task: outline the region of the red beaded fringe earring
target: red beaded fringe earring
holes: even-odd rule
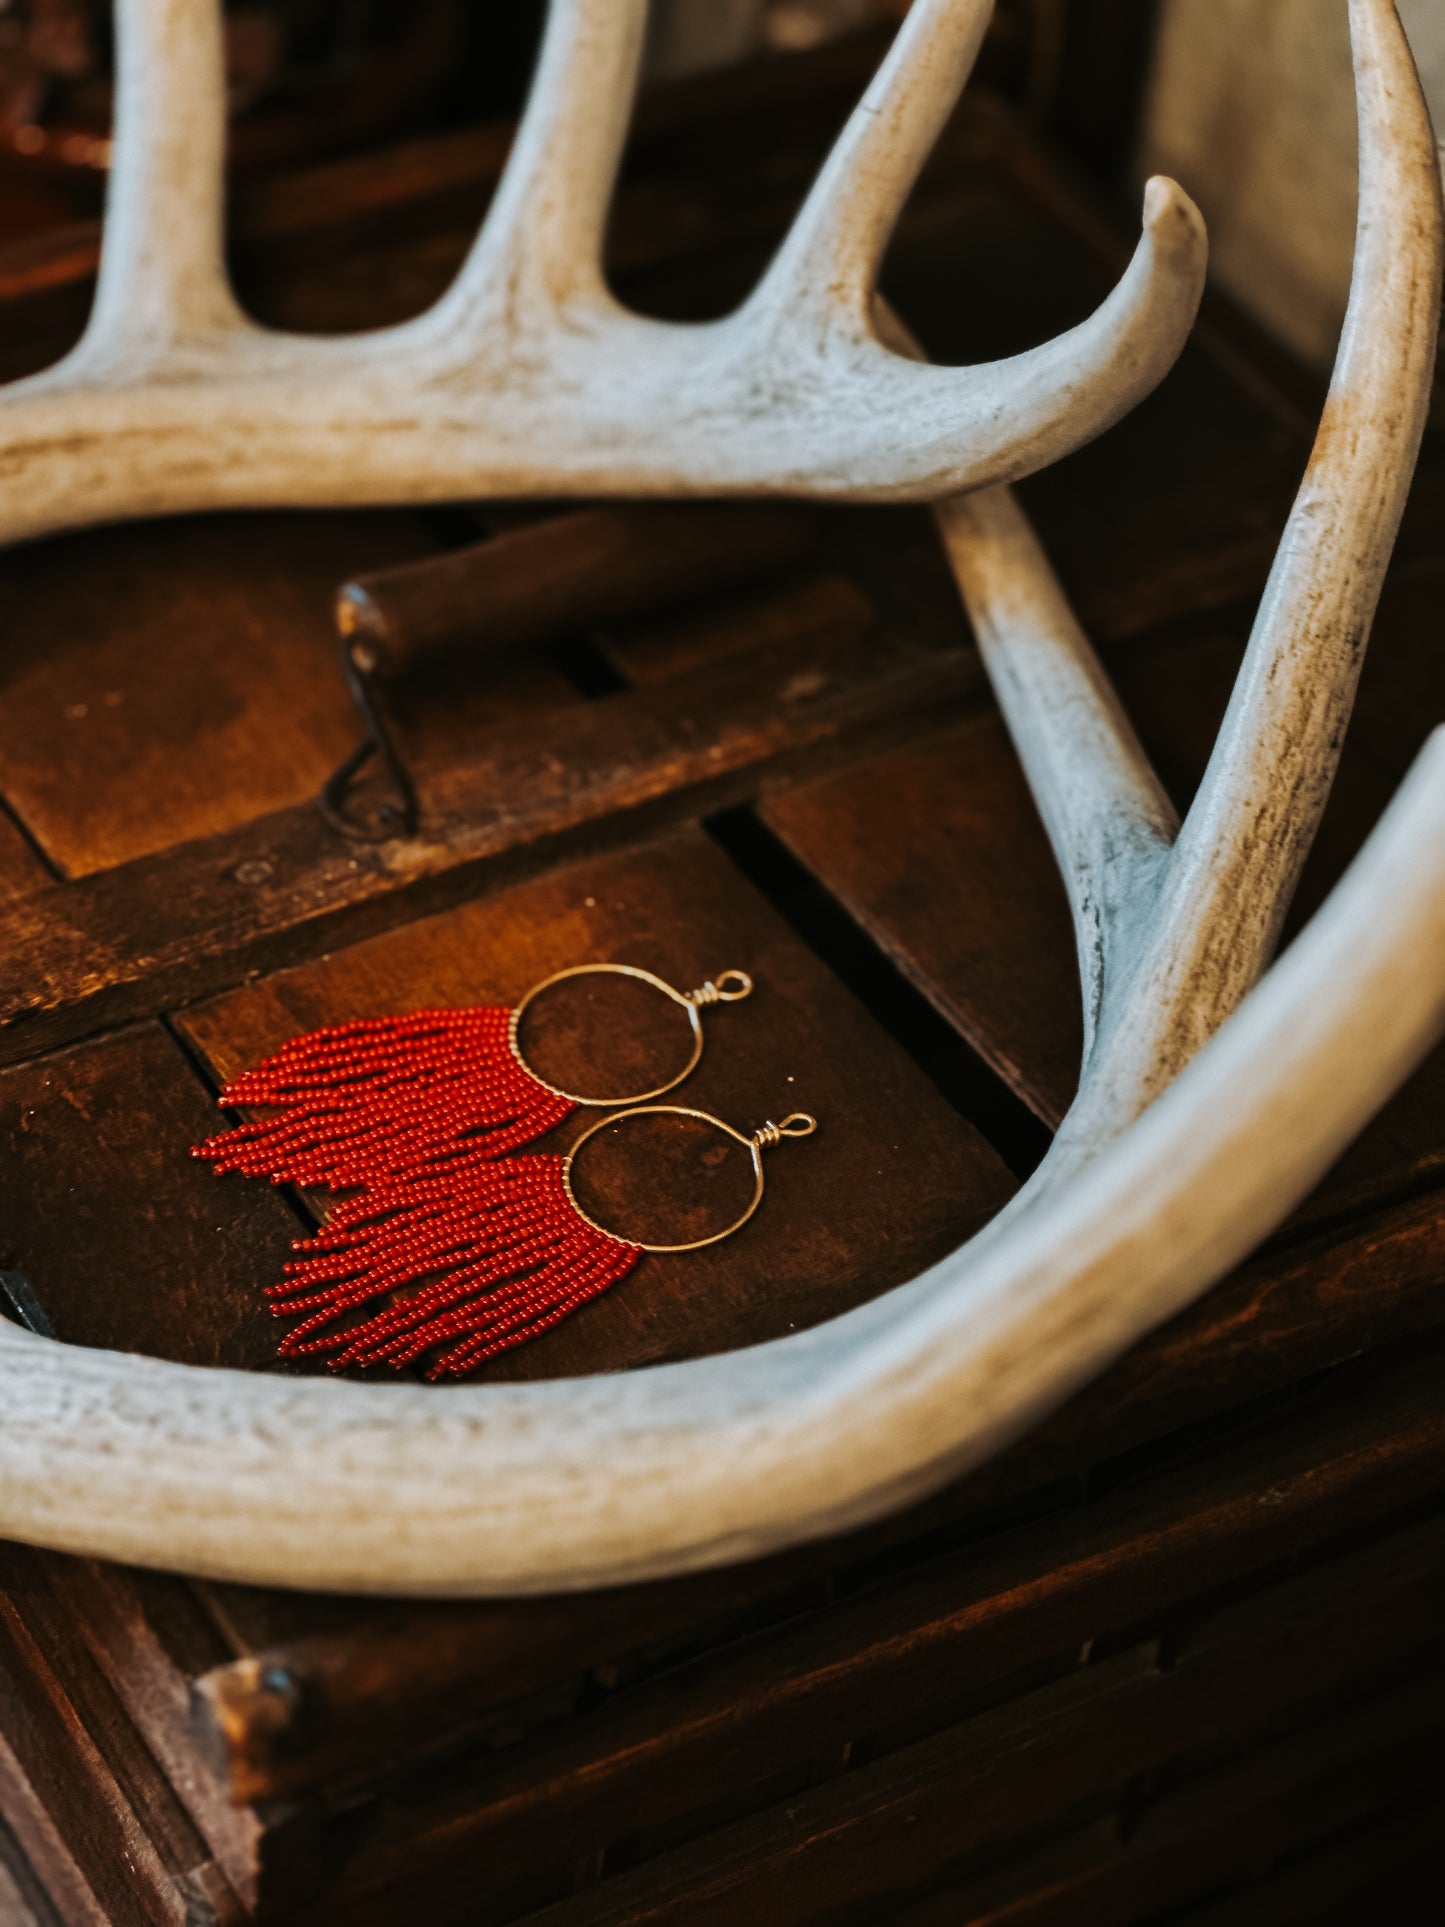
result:
[[[747,1138],[706,1113],[647,1103],[682,1083],[702,1057],[701,1008],[747,997],[752,979],[736,970],[685,994],[633,965],[599,964],[560,971],[534,987],[516,1008],[441,1009],[325,1027],[297,1038],[222,1090],[222,1107],[275,1106],[277,1114],[243,1123],[193,1148],[217,1170],[349,1191],[314,1237],[297,1240],[282,1281],[267,1291],[276,1317],[299,1319],[278,1347],[283,1358],[323,1354],[333,1368],[407,1364],[445,1344],[426,1374],[432,1379],[462,1376],[496,1355],[541,1335],[626,1275],[645,1251],[688,1250],[729,1235],[750,1217],[763,1196],[761,1150],[784,1136],[806,1135],[816,1126],[800,1114]],[[704,1119],[750,1148],[756,1178],[752,1203],[734,1225],[691,1246],[643,1245],[624,1240],[587,1216],[572,1193],[572,1163],[589,1137],[616,1118],[603,1118],[582,1134],[566,1157],[508,1155],[560,1122],[578,1106],[626,1108],[620,1118],[661,1111]],[[687,1010],[692,1034],[691,1055],[676,1077],[635,1097],[592,1098],[561,1091],[528,1066],[519,1039],[522,1018],[537,995],[566,978],[595,973],[619,974],[649,983]],[[387,1302],[358,1323],[351,1316],[380,1299]]]

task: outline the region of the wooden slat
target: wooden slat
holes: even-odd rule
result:
[[[214,1115],[202,1086],[172,1038],[150,1024],[59,1057],[44,1058],[0,1074],[0,1128],[11,1150],[0,1173],[0,1268],[21,1273],[55,1333],[64,1341],[142,1351],[198,1364],[260,1367],[274,1359],[274,1335],[259,1293],[299,1226],[279,1196],[268,1189],[219,1191],[208,1171],[187,1157],[189,1146],[213,1128]]]
[[[796,1801],[781,1813],[733,1828],[536,1916],[539,1927],[640,1927],[671,1919],[720,1924],[769,1909],[800,1926],[900,1917],[902,1898],[978,1848],[1007,1806],[1018,1834],[1060,1798],[1082,1805],[1094,1794],[1120,1790],[1121,1776],[1155,1770],[1170,1757],[1173,1720],[1196,1712],[1221,1726],[1237,1713],[1228,1674],[1195,1681],[1153,1674],[1148,1654],[1117,1660],[971,1726]],[[1261,1761],[1266,1771],[1235,1790],[1234,1827],[1246,1816],[1268,1824],[1271,1790],[1292,1796],[1291,1826],[1275,1837],[1313,1839],[1402,1803],[1430,1770],[1445,1692],[1437,1676],[1401,1691]],[[1247,1680],[1249,1714],[1262,1722],[1309,1698],[1311,1681],[1292,1672],[1287,1645]],[[1255,1836],[1246,1869],[1267,1864],[1268,1844]],[[1059,1922],[1086,1917],[1065,1907],[1051,1917]],[[1193,1893],[1208,1875],[1195,1862]]]
[[[1046,1476],[1095,1454],[1130,1450],[1167,1433],[1268,1395],[1356,1354],[1384,1347],[1399,1337],[1433,1330],[1445,1315],[1438,1286],[1440,1254],[1445,1233],[1445,1197],[1436,1191],[1342,1231],[1336,1227],[1257,1258],[1129,1352],[1095,1385],[1064,1407],[1016,1456]]]
[[[254,1904],[260,1883],[295,1829],[273,1805],[264,1822],[251,1807],[235,1802],[229,1782],[197,1747],[192,1706],[192,1681],[235,1655],[192,1588],[178,1577],[41,1552],[34,1556],[31,1582],[11,1595],[41,1650],[56,1643],[66,1655],[81,1642],[95,1661],[94,1673],[76,1674],[77,1692],[85,1679],[100,1678],[123,1706],[141,1744],[163,1770],[231,1885],[247,1906]],[[84,1705],[77,1710],[91,1723]]]
[[[210,991],[472,890],[484,865],[492,877],[740,800],[762,783],[823,767],[869,743],[887,742],[960,709],[979,684],[974,658],[926,653],[901,662],[888,642],[869,638],[736,658],[655,691],[640,691],[505,726],[483,756],[430,773],[423,790],[423,832],[414,842],[355,845],[328,830],[311,804],[274,813],[230,834],[186,844],[77,881],[55,905],[33,897],[16,905],[0,1006],[0,1058],[16,1056]]]
[[[0,733],[0,789],[59,868],[77,877],[219,832],[312,796],[362,733],[337,663],[330,597],[338,579],[363,564],[414,559],[434,546],[419,521],[388,514],[201,518],[95,531],[29,546],[0,558],[0,616],[7,638],[7,699]]]
[[[1326,1615],[1303,1636],[1296,1611],[1184,1666],[1161,1671],[1155,1647],[1148,1643],[883,1759],[768,1814],[711,1836],[553,1911],[546,1919],[639,1923],[667,1918],[724,1921],[764,1904],[797,1921],[865,1919],[996,1839],[1024,1835],[1108,1795],[1117,1801],[1134,1778],[1227,1738],[1234,1746],[1295,1715],[1330,1686],[1390,1665],[1380,1647],[1355,1646]],[[1409,1786],[1428,1754],[1445,1687],[1439,1675],[1426,1675],[1374,1730],[1394,1737],[1397,1765],[1392,1782],[1370,1786],[1376,1807]],[[1439,1407],[1420,1386],[1416,1413],[1438,1437]],[[1366,1458],[1379,1454],[1378,1417],[1359,1441]],[[1335,1658],[1329,1681],[1321,1679],[1321,1649]]]
[[[311,1602],[227,1589],[221,1599],[238,1601],[231,1632],[247,1663],[214,1671],[202,1690],[217,1720],[215,1755],[240,1798],[254,1799],[296,1792],[343,1771],[363,1776],[445,1729],[481,1719],[508,1703],[560,1686],[569,1693],[586,1669],[692,1636],[715,1645],[739,1613],[777,1617],[796,1611],[824,1575],[891,1554],[905,1566],[910,1544],[925,1558],[932,1534],[985,1518],[1000,1504],[1081,1476],[1090,1464],[1279,1389],[1332,1364],[1429,1326],[1441,1316],[1438,1257],[1445,1218],[1437,1197],[1411,1206],[1349,1238],[1256,1262],[1131,1353],[1095,1385],[986,1471],[883,1526],[747,1568],[583,1598],[388,1611],[356,1602]],[[284,1705],[254,1684],[262,1673],[290,1680]]]
[[[1076,1087],[1082,1034],[1073,940],[1067,902],[1021,771],[1001,722],[984,717],[932,742],[768,800],[763,819],[831,890],[902,972],[1048,1124],[1057,1124]]]
[[[34,1638],[23,1606],[34,1609],[42,1587],[29,1552],[7,1547],[3,1557],[3,1592],[0,1596],[0,1691],[5,1703],[4,1730],[17,1761],[113,1927],[191,1927],[198,1918],[216,1922],[218,1927],[241,1927],[240,1903],[190,1822],[173,1789],[142,1745],[89,1654],[75,1642],[52,1638],[44,1651]]]
[[[604,634],[598,639],[609,664],[637,687],[660,684],[740,654],[765,649],[796,651],[821,637],[864,639],[880,620],[880,610],[859,583],[847,575],[809,571],[779,585],[711,598],[681,615],[672,612]]]
[[[3,1863],[0,1892],[6,1904],[14,1904],[16,1927],[108,1927],[104,1912],[4,1735],[0,1733],[0,1859]]]
[[[1162,1913],[1188,1927],[1353,1927],[1387,1907],[1391,1921],[1432,1921],[1440,1889],[1439,1802],[1420,1804],[1418,1734],[1407,1691],[1285,1739],[1158,1800],[1127,1831],[1117,1815],[898,1910],[899,1927],[1073,1927],[1079,1920],[1134,1920]]]
[[[802,1786],[821,1760],[835,1776],[850,1751],[890,1752],[1016,1694],[1040,1673],[1070,1671],[1091,1642],[1184,1608],[1193,1594],[1216,1592],[1373,1517],[1387,1489],[1396,1499],[1439,1477],[1428,1458],[1440,1429],[1416,1402],[1415,1435],[1386,1472],[1374,1432],[1341,1429],[1333,1412],[1206,1461],[1182,1477],[1167,1471],[1103,1504],[1042,1521],[930,1566],[912,1579],[878,1585],[632,1689],[470,1776],[422,1818],[402,1809],[386,1816],[350,1865],[330,1904],[381,1920],[425,1864],[440,1888],[481,1864],[509,1876],[685,1821],[694,1835],[721,1802],[760,1805],[771,1782],[791,1776]],[[1436,1523],[1208,1617],[1171,1656],[1173,1667],[1227,1669],[1259,1647],[1292,1647],[1298,1677],[1314,1677],[1321,1693],[1379,1665],[1385,1645],[1400,1659],[1433,1639],[1445,1588],[1445,1531]],[[1173,1739],[1181,1752],[1197,1737],[1182,1721]],[[1377,1628],[1366,1643],[1348,1637],[1361,1622]]]

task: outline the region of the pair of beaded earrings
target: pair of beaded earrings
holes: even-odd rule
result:
[[[347,1192],[317,1234],[295,1241],[281,1282],[267,1290],[274,1316],[296,1320],[278,1347],[282,1357],[323,1356],[332,1368],[409,1365],[430,1353],[428,1379],[457,1378],[548,1331],[626,1276],[645,1253],[692,1251],[730,1236],[751,1218],[763,1199],[763,1149],[816,1130],[815,1119],[797,1112],[748,1136],[705,1111],[652,1102],[683,1083],[702,1058],[702,1008],[748,997],[753,980],[736,969],[685,993],[635,965],[587,964],[560,971],[535,986],[515,1008],[433,1009],[324,1027],[296,1038],[221,1091],[223,1108],[266,1107],[274,1112],[214,1136],[191,1151],[216,1170]],[[685,1244],[638,1244],[606,1228],[580,1206],[572,1183],[579,1153],[598,1132],[627,1118],[660,1114],[700,1120],[747,1147],[754,1190],[745,1211],[723,1230]],[[545,1081],[527,1062],[519,1036],[529,1005],[555,983],[595,973],[628,977],[654,987],[686,1011],[691,1031],[691,1056],[676,1077],[631,1097],[586,1098]],[[583,1131],[566,1155],[511,1155],[561,1122],[578,1106],[610,1112]]]

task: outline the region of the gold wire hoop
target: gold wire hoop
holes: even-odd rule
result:
[[[690,1107],[648,1104],[635,1106],[594,1122],[576,1140],[562,1162],[562,1180],[567,1199],[577,1213],[592,1229],[615,1241],[647,1253],[676,1253],[694,1250],[720,1242],[742,1228],[758,1210],[764,1191],[762,1151],[786,1138],[808,1137],[818,1128],[816,1119],[805,1113],[791,1113],[778,1126],[769,1121],[759,1131],[748,1137],[715,1115]],[[578,1202],[572,1183],[573,1164],[586,1142],[605,1127],[635,1116],[652,1114],[671,1115],[696,1119],[717,1128],[749,1149],[754,1175],[754,1194],[746,1209],[732,1224],[707,1237],[685,1243],[671,1244],[642,1243],[625,1237],[598,1222]]]
[[[532,987],[511,1013],[508,1026],[508,1047],[523,1070],[547,1091],[579,1106],[608,1108],[641,1103],[672,1090],[689,1076],[701,1059],[704,1043],[700,1012],[703,1006],[742,1000],[752,993],[753,981],[745,970],[728,969],[696,990],[681,992],[650,971],[626,964],[599,963],[574,966],[558,971]],[[652,1089],[639,1093],[605,1097],[586,1097],[562,1089],[542,1077],[527,1060],[520,1043],[520,1028],[526,1010],[541,993],[564,980],[590,974],[614,974],[643,982],[659,990],[688,1013],[693,1047],[687,1062],[674,1077]]]

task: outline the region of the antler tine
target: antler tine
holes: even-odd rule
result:
[[[1102,305],[1080,325],[1030,351],[1002,360],[960,368],[916,363],[893,353],[876,338],[868,317],[834,299],[830,279],[805,296],[772,271],[736,321],[750,329],[755,358],[768,369],[760,387],[768,404],[786,382],[795,406],[806,400],[807,441],[799,444],[797,412],[791,424],[760,406],[757,433],[760,442],[772,426],[805,467],[793,485],[859,500],[931,500],[994,482],[1017,479],[1069,454],[1111,426],[1157,386],[1182,350],[1202,295],[1207,249],[1203,222],[1190,198],[1171,181],[1155,177],[1145,190],[1143,235],[1126,273]],[[860,485],[860,476],[882,477],[891,469],[898,479]],[[901,440],[909,448],[906,466],[895,459]]]
[[[1042,1165],[982,1234],[909,1284],[811,1330],[728,1355],[582,1380],[455,1389],[287,1381],[60,1344],[0,1322],[0,1532],[69,1551],[259,1583],[416,1594],[533,1592],[631,1582],[767,1553],[871,1518],[971,1467],[1227,1270],[1298,1201],[1438,1037],[1445,1019],[1445,731],[1437,733],[1329,904],[1231,1017],[1267,955],[1323,799],[1421,428],[1437,315],[1443,215],[1426,115],[1390,0],[1352,0],[1364,171],[1355,284],[1328,411],[1207,780],[1170,855],[1168,810],[1019,508],[1003,488],[940,512],[951,555],[1071,888],[1099,1018],[1076,1101]],[[245,337],[233,357],[187,353],[137,378],[67,383],[66,365],[0,396],[0,504],[11,536],[83,517],[250,500],[434,498],[441,487],[782,488],[925,494],[930,478],[965,475],[970,457],[945,445],[967,413],[957,376],[891,356],[872,336],[816,326],[776,330],[776,381],[739,316],[690,332],[608,311],[605,326],[555,327],[572,360],[524,324],[468,398],[458,362],[413,325],[354,344]],[[524,152],[492,245],[520,279],[525,208],[566,239],[565,181]],[[1129,371],[1079,354],[1030,367],[1117,393]],[[932,394],[953,410],[919,469],[906,455]],[[560,0],[553,27],[607,26],[601,8]],[[571,245],[596,232],[605,191],[594,181]],[[1025,387],[1010,446],[1043,404]],[[311,1492],[319,1476],[333,1500],[321,1530]],[[850,479],[840,464],[862,447],[873,465]],[[155,32],[163,0],[132,0]],[[872,423],[833,430],[866,399]],[[817,430],[821,453],[798,453],[800,427]],[[421,367],[393,367],[422,333]],[[581,40],[562,36],[572,81]],[[889,412],[907,377],[912,412]],[[617,89],[603,115],[616,140]]]
[[[1092,1046],[1107,977],[1113,974],[1134,911],[1154,896],[1177,831],[1178,817],[1026,516],[1008,486],[1000,485],[936,503],[935,518],[988,675],[1048,834],[1070,901],[1082,984],[1086,1059]],[[877,332],[896,353],[922,358],[918,341],[882,297],[877,298]]]
[[[82,360],[93,371],[97,360],[139,363],[168,350],[181,338],[248,327],[230,292],[223,259],[224,170],[226,125],[219,0],[116,0],[116,104],[101,267]]]
[[[455,283],[434,312],[445,326],[461,325],[471,334],[490,324],[499,311],[514,313],[519,300],[536,299],[552,311],[581,297],[602,298],[602,249],[615,180],[636,89],[649,0],[551,0],[544,40],[526,108],[504,174],[480,234]]]
[[[883,253],[905,201],[974,66],[993,11],[993,0],[915,0],[885,59],[839,137],[754,299],[761,304],[779,303],[786,311],[813,300],[866,318]]]
[[[1406,498],[1428,407],[1438,327],[1445,224],[1433,131],[1393,0],[1351,0],[1361,151],[1360,213],[1351,297],[1327,407],[1206,776],[1171,849],[1172,812],[1020,509],[1003,487],[940,504],[935,512],[989,672],[1047,827],[1073,904],[1085,998],[1086,1048],[1080,1090],[1042,1166],[982,1238],[988,1242],[1054,1191],[1140,1114],[1238,1005],[1266,967],[1333,780],[1369,627]]]
[[[1439,326],[1443,254],[1441,185],[1430,117],[1393,0],[1350,0],[1360,138],[1360,199],[1351,296],[1321,427],[1265,593],[1217,743],[1170,863],[1153,950],[1143,963],[1168,1040],[1155,1027],[1133,1025],[1138,1075],[1157,1088],[1237,1004],[1268,962],[1332,784],[1373,615],[1410,484],[1427,414]]]
[[[1207,249],[1203,222],[1183,189],[1163,177],[1150,180],[1144,198],[1144,231],[1130,267],[1105,303],[1087,321],[1041,347],[1006,360],[958,370],[901,363],[873,333],[873,297],[883,253],[910,190],[972,69],[992,11],[991,0],[916,0],[878,73],[840,136],[780,251],[742,313],[770,360],[788,360],[793,376],[827,396],[826,420],[810,426],[832,472],[823,485],[843,492],[849,476],[878,465],[878,439],[906,419],[913,457],[907,489],[887,491],[925,499],[1028,473],[1072,451],[1110,426],[1158,384],[1181,350],[1202,295]]]
[[[1178,817],[1024,514],[1008,487],[1000,486],[938,504],[935,514],[990,679],[1051,843],[1070,900],[1082,985],[1086,1060],[1090,1053],[1106,993],[1136,932],[1139,912],[1154,900],[1177,832]]]
[[[533,93],[495,204],[456,283],[429,312],[389,329],[331,339],[258,328],[239,312],[226,286],[221,253],[222,96],[216,8],[206,0],[123,0],[117,161],[99,298],[82,345],[53,367],[0,389],[0,526],[7,541],[120,516],[247,506],[316,506],[552,493],[658,495],[796,494],[854,500],[925,500],[1029,473],[1105,429],[1162,378],[1184,343],[1202,286],[1205,237],[1196,210],[1171,183],[1150,184],[1144,240],[1121,284],[1089,321],[1042,348],[976,369],[932,369],[887,352],[855,300],[978,35],[984,9],[922,0],[884,77],[809,204],[801,237],[744,307],[712,324],[670,324],[629,313],[606,292],[600,250],[645,27],[646,0],[554,0]],[[905,130],[900,165],[887,164],[869,130],[882,113]],[[788,260],[819,275],[795,311],[788,302]],[[848,270],[835,292],[831,254],[841,249]]]

